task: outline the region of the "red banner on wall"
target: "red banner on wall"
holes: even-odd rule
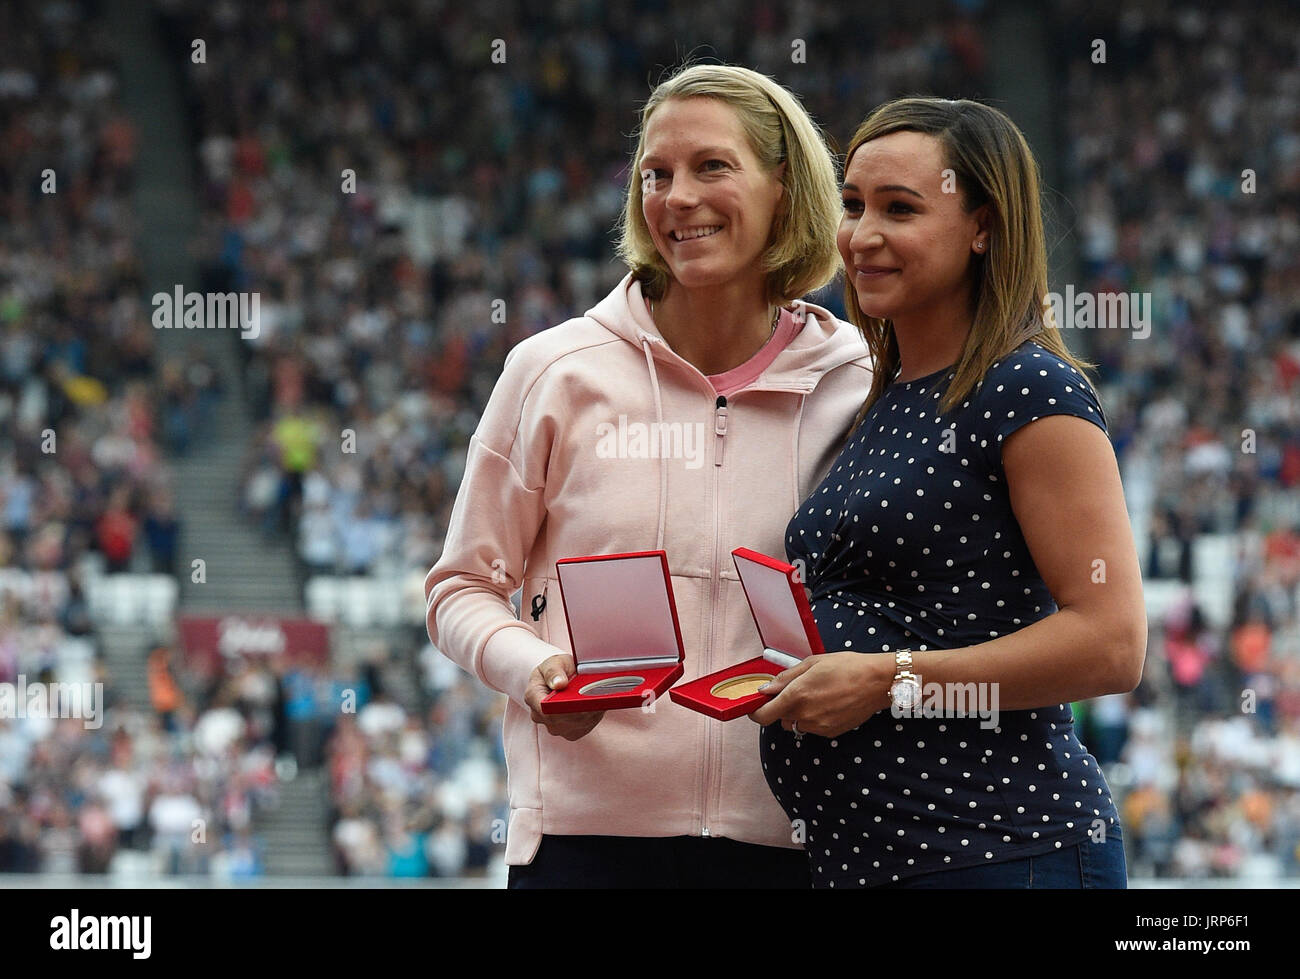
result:
[[[239,658],[267,660],[282,656],[289,663],[326,663],[329,655],[330,630],[328,625],[305,618],[284,618],[275,616],[230,614],[223,616],[180,616],[178,622],[178,629],[186,661],[190,667],[208,673],[224,672],[226,662]]]

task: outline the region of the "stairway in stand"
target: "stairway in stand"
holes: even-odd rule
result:
[[[279,809],[263,815],[258,824],[257,832],[265,844],[265,869],[268,876],[324,876],[336,873],[332,855],[322,830],[325,821],[326,773],[324,768],[300,773],[292,781],[282,784]]]
[[[167,360],[183,361],[193,352],[202,354],[219,374],[226,393],[185,455],[167,460],[174,473],[175,506],[181,522],[178,565],[180,613],[267,613],[302,614],[302,595],[290,542],[279,538],[264,542],[259,529],[240,511],[242,461],[252,441],[255,426],[242,386],[238,363],[239,332],[228,329],[158,329],[155,377]],[[186,292],[201,290],[199,275],[189,249],[199,223],[194,155],[181,95],[187,51],[169,50],[152,16],[152,5],[128,0],[110,0],[106,7],[110,37],[115,38],[121,68],[123,104],[140,132],[134,198],[146,283],[146,298],[181,284]],[[302,772],[281,787],[281,806],[254,827],[265,842],[268,872],[317,875],[334,873],[325,826],[327,815],[320,772]],[[146,656],[152,629],[101,628],[113,680],[129,704],[147,709]],[[194,581],[193,560],[202,559],[204,581]]]

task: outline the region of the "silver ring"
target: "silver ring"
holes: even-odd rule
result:
[[[799,731],[797,725],[797,721],[792,722],[792,726],[791,730],[796,740],[801,740],[803,733]]]

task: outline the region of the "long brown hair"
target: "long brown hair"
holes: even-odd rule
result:
[[[955,368],[955,375],[938,409],[942,414],[965,400],[993,363],[1030,338],[1084,375],[1093,365],[1074,357],[1066,347],[1047,300],[1047,260],[1041,208],[1039,166],[1021,132],[1003,112],[979,102],[908,96],[883,104],[872,112],[856,130],[845,156],[845,169],[857,149],[864,143],[903,130],[934,136],[942,146],[944,166],[952,170],[967,214],[986,204],[991,212],[987,253],[971,256],[973,320]],[[876,363],[871,388],[856,421],[855,428],[898,373],[901,358],[892,321],[862,314],[850,276],[845,276],[844,299],[848,317],[860,329]]]

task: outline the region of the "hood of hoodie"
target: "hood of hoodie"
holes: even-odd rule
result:
[[[858,330],[817,305],[796,299],[793,309],[804,312],[803,326],[761,375],[745,389],[750,390],[785,391],[801,395],[799,412],[801,418],[804,404],[826,372],[869,355],[869,349]],[[662,424],[664,417],[662,393],[655,365],[656,361],[675,364],[695,372],[704,385],[709,383],[697,369],[674,351],[658,331],[649,312],[639,283],[629,272],[618,286],[585,315],[640,349],[644,355],[652,390],[657,424]],[[663,548],[668,504],[668,471],[666,462],[661,458],[659,464],[659,484],[656,547]],[[791,453],[797,457],[799,426],[797,422],[793,429]],[[717,411],[725,415],[725,399],[719,398]],[[791,505],[797,509],[798,499]]]
[[[814,389],[822,374],[870,354],[865,341],[855,327],[838,320],[825,308],[797,299],[791,306],[796,312],[803,310],[804,321],[801,329],[753,384],[755,388],[785,390],[807,393]],[[613,333],[645,351],[656,360],[689,365],[669,345],[659,332],[647,309],[640,283],[628,272],[618,287],[585,314]]]

